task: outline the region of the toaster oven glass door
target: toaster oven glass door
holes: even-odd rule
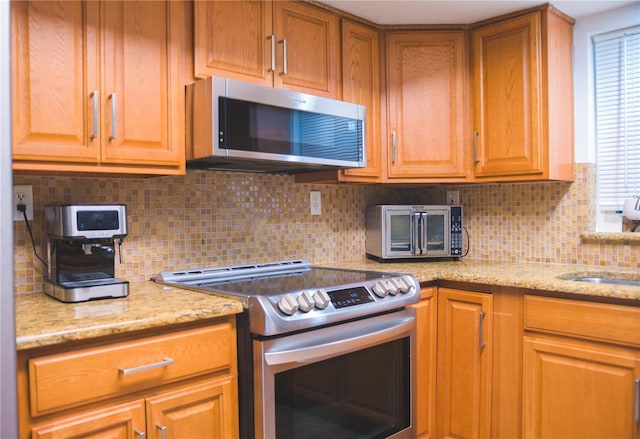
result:
[[[406,210],[389,210],[385,211],[386,233],[386,256],[399,258],[406,257],[450,257],[450,215],[448,209],[438,209],[422,211],[411,211]]]

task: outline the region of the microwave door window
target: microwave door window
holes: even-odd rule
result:
[[[320,114],[297,111],[295,121],[299,123],[299,128],[294,132],[299,133],[300,145],[300,155],[311,157],[351,161],[360,161],[362,158],[357,147],[362,137],[362,123],[358,121]]]
[[[291,111],[281,108],[221,97],[220,106],[224,105],[226,110],[220,113],[227,116],[220,121],[221,130],[224,134],[224,143],[220,145],[226,149],[251,152],[282,154],[291,154],[292,148],[291,131],[293,126]]]

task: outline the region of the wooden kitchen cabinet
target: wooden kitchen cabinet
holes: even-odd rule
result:
[[[168,1],[107,1],[103,2],[57,1],[26,1],[12,3],[12,61],[13,170],[122,173],[129,174],[185,174],[184,129],[184,94],[182,72],[182,52],[184,29],[184,3]]]
[[[635,405],[640,392],[640,308],[636,307],[533,296],[524,296],[525,335],[524,340],[523,404],[523,438],[565,437],[616,438],[640,438],[639,408]]]
[[[67,350],[20,352],[18,372],[20,438],[37,437],[47,438],[86,437],[135,437],[136,431],[153,438],[161,438],[163,427],[169,437],[236,437],[238,433],[237,376],[235,337],[235,320],[226,318],[204,327],[178,330],[106,344]]]
[[[380,182],[382,177],[381,118],[380,42],[379,32],[375,29],[347,20],[343,18],[341,31],[342,51],[342,100],[366,106],[365,131],[365,139],[367,166],[363,168],[357,168],[296,174],[296,182],[320,182],[325,183],[348,182]]]
[[[461,182],[467,179],[468,103],[466,33],[461,31],[432,31],[388,32],[386,38],[387,105],[388,123],[387,138],[385,142],[386,156],[386,182]]]
[[[484,438],[490,436],[491,404],[492,330],[493,313],[491,294],[444,288],[439,288],[437,303],[437,334],[436,437]]]
[[[201,77],[216,75],[332,98],[340,97],[339,71],[338,20],[333,12],[312,5],[294,1],[242,1],[194,2],[194,33],[195,37],[194,58],[196,76]]]
[[[416,309],[417,359],[416,390],[416,411],[417,415],[416,424],[417,437],[423,439],[435,437],[436,401],[436,352],[437,308],[436,287],[422,288],[420,302],[411,306]]]
[[[473,114],[473,175],[476,181],[525,180],[573,180],[574,150],[573,134],[572,27],[574,20],[562,14],[549,5],[526,13],[495,21],[490,20],[474,25],[471,34]]]

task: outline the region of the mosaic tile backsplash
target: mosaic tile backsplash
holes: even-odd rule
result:
[[[129,235],[122,246],[123,264],[116,264],[116,276],[133,281],[146,279],[162,270],[229,265],[287,259],[307,258],[316,264],[364,257],[364,210],[368,203],[412,203],[443,204],[446,190],[459,190],[471,243],[468,258],[489,260],[585,264],[615,267],[640,267],[639,248],[637,242],[581,242],[580,233],[593,229],[595,215],[593,206],[595,173],[593,164],[576,164],[576,182],[560,182],[413,187],[296,184],[290,176],[224,172],[192,171],[181,177],[134,178],[39,176],[14,175],[14,184],[33,185],[34,219],[31,225],[38,254],[44,258],[46,246],[43,218],[45,205],[51,203],[121,203],[127,205]],[[15,286],[17,293],[43,291],[44,266],[33,256],[33,248],[24,222],[15,222],[14,229]],[[309,194],[310,190],[320,190],[322,197],[322,215],[309,215]]]

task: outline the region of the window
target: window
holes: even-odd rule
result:
[[[598,230],[608,230],[602,225],[613,215],[621,210],[625,199],[640,194],[640,26],[595,36],[593,40],[595,72],[596,133],[598,183],[597,188]],[[620,224],[619,217],[616,223]]]

